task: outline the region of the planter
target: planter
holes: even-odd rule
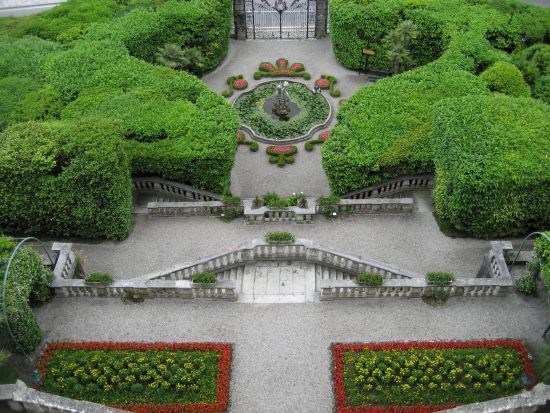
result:
[[[294,244],[294,241],[268,241],[268,244],[271,245],[290,245]]]
[[[193,289],[194,288],[209,288],[213,287],[218,283],[216,282],[208,283],[192,282]]]

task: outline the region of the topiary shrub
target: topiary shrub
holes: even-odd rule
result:
[[[401,175],[427,173],[433,172],[433,152],[430,140],[433,106],[440,100],[445,98],[488,93],[485,85],[478,77],[466,72],[457,70],[445,71],[431,66],[404,73],[398,76],[381,80],[372,85],[359,89],[339,110],[337,116],[338,122],[331,132],[329,140],[322,146],[322,162],[332,192],[338,195],[354,190],[363,188]]]
[[[294,235],[288,232],[268,232],[265,236],[266,241],[270,244],[285,243],[293,243],[294,241]]]
[[[35,317],[29,305],[40,305],[50,300],[51,296],[49,285],[52,278],[52,273],[42,265],[42,257],[30,248],[22,247],[16,254],[11,264],[6,286],[6,313],[10,329],[17,342],[13,341],[7,329],[6,320],[2,321],[0,332],[0,344],[7,347],[13,351],[30,353],[42,342],[42,333]],[[0,237],[0,268],[5,266],[15,247],[15,243],[12,239],[5,237]]]
[[[128,163],[122,147],[120,126],[106,120],[96,119],[82,119],[77,122],[57,122],[43,123],[31,122],[14,125],[0,135],[0,226],[7,231],[22,233],[39,233],[72,237],[122,239],[129,234],[131,219],[131,184]]]
[[[435,148],[436,182],[434,201],[436,214],[459,231],[478,237],[490,237],[523,234],[529,229],[550,225],[550,210],[547,206],[547,201],[550,197],[550,170],[546,167],[550,153],[550,142],[548,138],[550,127],[550,107],[536,100],[527,98],[514,98],[502,95],[494,96],[474,96],[442,101],[435,108],[432,142]]]
[[[522,74],[517,67],[510,63],[499,61],[494,64],[483,72],[479,77],[486,83],[490,90],[506,94],[511,96],[522,97],[529,97],[531,94],[531,89],[524,80]]]

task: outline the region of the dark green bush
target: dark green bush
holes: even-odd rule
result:
[[[524,81],[523,76],[517,67],[510,63],[499,61],[494,64],[483,72],[479,77],[486,83],[490,90],[506,94],[511,96],[522,97],[529,97],[531,94],[531,90],[528,84]]]
[[[85,284],[94,285],[108,285],[113,283],[113,278],[109,273],[103,272],[93,272],[88,275],[85,279]]]
[[[453,282],[455,279],[454,275],[452,273],[444,272],[428,272],[426,275],[426,281],[430,284],[431,284],[442,287],[447,285]]]
[[[530,228],[537,228],[550,225],[550,210],[546,204],[550,196],[550,170],[547,166],[550,153],[548,134],[550,127],[550,107],[539,101],[528,98],[514,98],[502,95],[494,96],[475,96],[446,100],[439,103],[435,109],[432,142],[435,149],[436,183],[434,198],[436,214],[459,231],[478,237],[489,237],[522,234]]]
[[[541,76],[535,83],[533,87],[533,96],[543,101],[548,104],[550,104],[550,74],[545,76]]]
[[[263,196],[263,202],[265,206],[271,207],[281,200],[281,198],[277,193],[273,192],[269,192]]]
[[[4,36],[0,36],[0,78],[10,76],[15,76],[27,78],[31,78],[37,81],[43,81],[43,76],[42,67],[47,56],[51,53],[60,50],[60,45],[56,43],[29,36],[30,37],[17,38]]]
[[[63,109],[63,104],[61,96],[59,92],[49,85],[46,85],[45,87],[32,91],[25,95],[18,103],[10,115],[9,120],[11,124],[32,120],[43,120],[58,119],[60,116]]]
[[[192,279],[193,283],[203,284],[207,284],[214,283],[217,281],[217,276],[215,273],[211,272],[203,272],[192,275]]]
[[[536,295],[537,293],[538,285],[535,277],[530,274],[524,274],[516,280],[516,287],[519,292],[525,295]]]
[[[377,287],[381,286],[383,283],[383,277],[381,274],[375,273],[361,273],[357,274],[357,281],[359,284],[363,284],[368,286]]]
[[[337,115],[338,123],[332,131],[330,139],[323,144],[322,153],[322,161],[332,192],[339,195],[357,189],[363,188],[401,175],[433,172],[433,153],[430,143],[433,106],[442,98],[488,93],[484,83],[477,77],[469,73],[457,70],[445,71],[430,67],[426,67],[381,80],[372,85],[358,90],[340,109]]]
[[[540,381],[546,384],[550,384],[550,344],[545,344],[543,348],[537,355],[535,360],[535,364],[537,375]]]
[[[540,271],[545,286],[550,292],[550,242],[544,236],[539,236],[535,243],[534,247],[536,256],[540,259]],[[545,234],[550,238],[550,231],[546,231]]]
[[[10,329],[18,344],[11,339],[4,321],[0,330],[0,340],[2,345],[6,345],[10,350],[19,352],[23,351],[28,353],[33,351],[42,341],[42,334],[35,317],[29,305],[38,305],[47,302],[51,297],[49,285],[53,274],[42,265],[42,257],[30,248],[22,247],[16,254],[11,264],[6,289],[6,308]],[[0,268],[4,267],[12,253],[16,243],[9,238],[0,237]]]
[[[257,152],[259,149],[259,144],[256,142],[251,142],[249,146],[250,151],[253,152]]]
[[[14,125],[0,135],[0,227],[7,231],[27,233],[43,233],[61,236],[120,239],[128,235],[131,219],[131,184],[128,164],[122,148],[120,127],[111,122],[99,119],[81,119],[76,122],[59,122],[43,123],[31,122]]]
[[[265,236],[266,241],[269,243],[290,243],[294,242],[294,235],[288,232],[268,232]]]

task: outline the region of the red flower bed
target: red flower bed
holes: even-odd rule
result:
[[[179,404],[131,404],[119,406],[109,406],[115,408],[140,413],[221,413],[226,411],[229,403],[229,392],[232,349],[230,344],[216,343],[150,343],[128,342],[56,342],[47,345],[38,364],[38,369],[44,379],[47,372],[48,362],[53,353],[58,350],[80,350],[103,351],[109,350],[146,351],[152,350],[165,351],[215,351],[219,353],[218,372],[216,394],[216,401],[212,403],[194,403],[185,405]]]
[[[303,64],[301,63],[294,63],[290,68],[291,71],[297,72],[305,70],[305,68]]]
[[[330,132],[329,131],[325,131],[319,134],[319,140],[321,141],[325,141],[329,140],[330,134]]]
[[[259,66],[260,70],[264,71],[271,72],[275,70],[275,68],[271,63],[265,62],[261,62]]]
[[[240,90],[244,89],[248,86],[248,82],[244,79],[238,79],[233,82],[233,85],[234,89]]]
[[[273,154],[277,155],[282,154],[287,155],[291,155],[295,154],[297,150],[297,146],[268,146],[265,151],[269,154]]]
[[[359,352],[364,350],[379,351],[417,349],[446,349],[469,348],[493,348],[502,347],[516,350],[519,354],[523,363],[525,373],[530,377],[533,387],[536,383],[536,376],[524,345],[522,341],[509,339],[496,340],[467,341],[457,342],[398,342],[376,343],[352,344],[335,344],[332,346],[333,366],[333,376],[335,392],[336,410],[337,413],[428,413],[451,408],[457,406],[457,403],[441,405],[409,406],[348,406],[343,374],[344,368],[344,363],[343,356],[345,352]]]
[[[277,60],[277,65],[279,69],[284,69],[286,68],[288,64],[288,60],[284,59],[285,58],[281,58]]]
[[[236,133],[236,136],[237,142],[242,143],[244,142],[246,138],[244,132],[240,130],[239,129]]]
[[[330,83],[327,79],[321,78],[322,79],[317,79],[315,83],[316,85],[317,86],[323,89],[328,89],[330,85]]]

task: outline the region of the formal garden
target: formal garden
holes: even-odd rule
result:
[[[512,0],[317,0],[313,24],[309,1],[265,3],[279,19],[276,28],[263,28],[253,0],[240,3],[227,0],[69,0],[45,12],[23,17],[0,17],[0,269],[3,276],[0,319],[0,383],[13,383],[17,377],[41,392],[140,413],[250,411],[430,412],[522,394],[550,381],[550,346],[545,342],[550,279],[550,9]],[[307,5],[304,40],[293,40],[284,13],[299,13],[297,4]],[[264,29],[280,40],[261,40]]]

